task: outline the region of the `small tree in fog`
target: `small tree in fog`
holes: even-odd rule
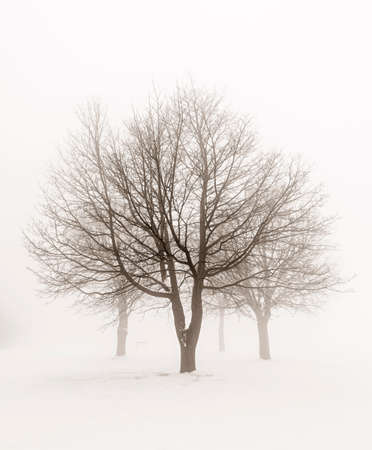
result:
[[[133,300],[125,296],[123,296],[118,299],[116,307],[117,307],[117,339],[116,356],[122,356],[126,355],[127,344],[128,326],[129,317],[132,311]]]
[[[322,216],[321,211],[325,198],[321,188],[309,189],[304,188],[307,182],[308,175],[304,171],[301,190],[307,200],[300,209],[302,217],[302,225],[293,229],[285,238],[274,242],[269,242],[255,250],[254,257],[255,276],[243,284],[240,284],[226,296],[230,308],[235,308],[238,312],[252,317],[252,311],[257,323],[259,351],[260,359],[271,359],[268,328],[268,324],[273,312],[282,309],[293,311],[311,311],[320,306],[325,296],[341,285],[342,281],[337,275],[332,264],[328,262],[330,246],[326,241],[334,218]],[[241,265],[239,271],[248,272],[249,268]],[[280,218],[277,223],[278,228],[282,227]],[[242,277],[240,272],[237,277]]]
[[[224,293],[216,293],[213,295],[204,294],[205,300],[205,311],[207,315],[217,318],[218,324],[218,329],[217,333],[218,341],[218,351],[222,353],[226,351],[225,336],[225,321],[226,311],[231,312],[231,302],[228,296],[227,300]]]
[[[70,201],[68,189],[76,189],[75,193],[82,189],[81,180],[75,179],[69,169],[69,162],[65,159],[65,166],[53,169],[49,184],[43,192],[44,198],[40,213],[44,220],[34,220],[28,232],[24,234],[26,247],[30,255],[37,264],[37,268],[32,269],[42,286],[41,294],[55,298],[70,295],[74,298],[74,305],[79,308],[83,307],[98,314],[107,313],[114,316],[112,323],[117,325],[116,355],[120,356],[126,354],[126,345],[129,315],[140,308],[142,292],[137,290],[123,279],[115,268],[115,261],[110,250],[105,245],[101,245],[94,235],[87,235],[89,228],[88,224],[92,224],[95,220],[94,215],[82,221],[78,220],[77,205]],[[85,186],[88,195],[94,195],[94,185]],[[76,136],[72,136],[70,145],[74,148]],[[95,224],[97,228],[97,233],[102,224],[98,219]]]
[[[97,313],[109,313],[114,319],[109,323],[116,326],[116,356],[125,356],[127,352],[127,341],[129,326],[129,318],[133,313],[141,311],[143,304],[141,292],[133,289],[128,289],[124,286],[120,286],[120,283],[116,282],[117,290],[110,295],[107,294],[105,297],[93,295],[85,296],[84,297],[80,296],[78,302],[80,306],[82,304]]]
[[[72,234],[69,239],[65,236],[61,236],[57,230],[43,224],[35,222],[29,233],[25,235],[26,245],[30,254],[38,264],[38,269],[33,271],[43,286],[41,293],[54,297],[72,295],[74,299],[74,305],[79,308],[83,307],[97,314],[108,313],[114,316],[112,323],[117,325],[116,356],[122,356],[126,354],[126,344],[128,332],[129,315],[140,308],[142,292],[136,290],[130,285],[123,283],[109,264],[109,259],[98,254],[96,249],[88,247],[81,233]],[[48,211],[53,214],[53,210]]]

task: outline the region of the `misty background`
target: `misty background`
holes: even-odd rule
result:
[[[338,246],[337,260],[345,277],[357,276],[347,286],[350,292],[330,297],[327,305],[317,315],[283,314],[271,322],[273,359],[300,357],[306,359],[329,357],[346,360],[371,360],[371,326],[370,271],[372,248],[371,178],[372,118],[370,6],[368,2],[223,1],[219,2],[169,2],[4,1],[0,7],[0,115],[1,161],[0,192],[1,199],[0,346],[9,349],[32,347],[34,352],[51,347],[61,354],[85,348],[107,354],[114,353],[114,329],[101,334],[104,319],[70,309],[71,299],[59,299],[50,305],[36,294],[37,283],[26,267],[30,263],[23,248],[22,231],[29,223],[39,199],[39,187],[45,180],[49,164],[55,162],[69,130],[77,128],[76,107],[93,98],[101,100],[116,123],[129,117],[133,107],[141,108],[154,85],[161,91],[172,91],[177,83],[191,78],[199,85],[222,92],[233,110],[251,115],[263,148],[303,155],[304,160],[313,166],[313,179],[323,182],[329,195],[328,212],[340,216],[332,239]],[[142,351],[138,341],[145,340],[151,335],[168,343],[170,351],[176,351],[174,339],[165,339],[172,334],[169,317],[163,314],[160,319],[153,317],[131,320],[128,347],[129,354]],[[254,359],[256,345],[248,342],[256,339],[254,322],[227,317],[226,330],[227,352],[239,350]],[[217,348],[217,323],[212,319],[205,322],[200,341],[200,351]]]

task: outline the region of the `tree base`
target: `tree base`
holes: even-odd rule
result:
[[[191,346],[192,347],[186,347],[181,344],[181,358],[180,373],[188,373],[192,372],[196,370],[195,357],[195,347]]]

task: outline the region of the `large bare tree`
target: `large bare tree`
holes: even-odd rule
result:
[[[91,286],[105,286],[108,280],[117,279],[134,289],[171,305],[181,358],[180,371],[185,372],[196,370],[195,353],[203,318],[203,291],[207,289],[213,292],[228,290],[233,286],[241,286],[258,276],[255,251],[260,247],[284,241],[302,226],[302,208],[306,207],[307,197],[301,190],[301,171],[293,162],[288,165],[280,155],[258,153],[249,120],[235,115],[226,110],[219,96],[192,88],[177,88],[174,95],[167,98],[156,96],[150,100],[146,112],[135,115],[125,128],[114,133],[109,128],[99,105],[92,105],[80,115],[82,129],[71,139],[70,150],[59,167],[53,171],[51,184],[46,188],[43,216],[30,239],[31,253],[42,259],[44,270],[40,278],[52,291],[57,289],[66,273],[78,285],[88,278]],[[190,322],[186,322],[185,308],[190,305]],[[41,251],[47,245],[48,253]]]

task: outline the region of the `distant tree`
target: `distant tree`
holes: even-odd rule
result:
[[[61,241],[57,241],[57,234],[51,236],[51,230],[38,223],[34,223],[29,234],[25,234],[26,244],[30,254],[38,264],[38,269],[32,270],[41,281],[43,288],[40,293],[53,297],[71,295],[75,298],[74,305],[79,308],[83,307],[98,314],[109,313],[115,317],[112,323],[117,325],[117,332],[116,353],[118,357],[126,354],[126,344],[128,332],[128,322],[130,314],[140,309],[142,292],[123,282],[114,271],[110,270],[109,258],[103,253],[99,256],[97,251],[88,247],[78,232],[72,239],[67,239],[67,235],[60,238],[66,239],[64,248]],[[38,241],[32,239],[31,236],[38,237]]]
[[[301,222],[283,235],[283,239],[272,242],[267,241],[265,245],[256,248],[253,255],[255,275],[245,282],[238,285],[225,296],[228,300],[229,308],[236,308],[239,312],[252,317],[252,311],[257,323],[259,350],[259,358],[264,359],[271,359],[268,328],[268,324],[273,312],[282,309],[293,311],[310,311],[319,307],[323,302],[325,296],[339,288],[345,282],[338,276],[333,264],[329,260],[331,247],[328,242],[331,226],[334,221],[334,217],[324,217],[321,212],[325,199],[324,192],[320,186],[311,188],[308,183],[309,174],[302,171],[297,188],[298,195],[295,203],[291,205],[291,211],[298,210],[301,214]],[[241,279],[242,273],[248,273],[253,269],[243,264],[239,267],[237,277]],[[282,226],[283,217],[278,217],[276,221],[279,230]],[[302,204],[300,209],[296,204],[300,199]]]
[[[204,294],[205,311],[208,316],[217,317],[218,325],[218,329],[217,333],[218,339],[218,348],[219,352],[223,353],[226,349],[225,340],[225,321],[226,311],[228,311],[231,315],[231,311],[236,312],[232,309],[230,300],[225,301],[225,295],[222,293],[216,293],[213,295]]]
[[[118,299],[117,306],[117,315],[118,319],[117,334],[117,341],[116,356],[122,356],[126,355],[126,347],[128,331],[128,322],[129,316],[131,312],[131,303],[129,298],[123,296]]]
[[[117,280],[116,285],[117,291],[112,292],[111,295],[106,295],[105,297],[94,295],[85,296],[80,295],[77,302],[80,306],[82,305],[92,310],[97,313],[109,313],[113,319],[109,323],[116,326],[116,356],[125,356],[127,352],[127,340],[129,324],[129,318],[133,313],[142,311],[143,309],[142,292],[128,289],[124,286],[121,287],[119,282]]]
[[[29,229],[24,235],[26,248],[38,266],[31,269],[39,280],[42,287],[40,294],[53,297],[72,295],[75,307],[83,307],[100,314],[109,312],[115,316],[113,323],[117,324],[116,354],[120,356],[126,354],[126,345],[129,315],[140,307],[142,292],[138,291],[121,276],[115,265],[115,260],[110,249],[98,239],[103,228],[102,221],[89,212],[83,219],[77,202],[70,201],[73,197],[77,198],[84,192],[88,197],[97,195],[94,183],[94,169],[88,174],[88,166],[82,169],[81,178],[70,172],[69,161],[64,158],[60,169],[53,169],[47,188],[43,190],[44,201],[39,212],[43,220],[34,220]],[[73,149],[81,137],[80,145],[83,145],[83,137],[71,136],[70,144]],[[97,228],[89,235],[90,226]],[[84,209],[84,201],[80,204]],[[95,214],[101,214],[96,209]]]
[[[300,170],[277,154],[263,154],[256,150],[254,137],[249,121],[226,110],[218,96],[192,88],[178,88],[173,96],[166,98],[154,97],[144,114],[135,114],[123,132],[111,132],[99,105],[91,105],[80,117],[83,129],[72,138],[69,155],[65,155],[59,168],[52,171],[51,182],[45,191],[41,222],[35,225],[32,235],[28,239],[28,248],[43,269],[40,279],[49,290],[58,292],[60,284],[64,285],[66,276],[73,278],[75,287],[89,280],[90,286],[97,286],[98,295],[109,280],[118,279],[129,287],[171,305],[181,358],[180,372],[195,371],[195,354],[203,318],[203,291],[222,292],[234,287],[243,287],[258,275],[254,270],[256,248],[284,240],[302,226],[303,209],[307,201],[300,188]],[[185,309],[189,304],[191,312],[190,324],[186,325]],[[191,295],[187,298],[187,286],[191,286]]]

